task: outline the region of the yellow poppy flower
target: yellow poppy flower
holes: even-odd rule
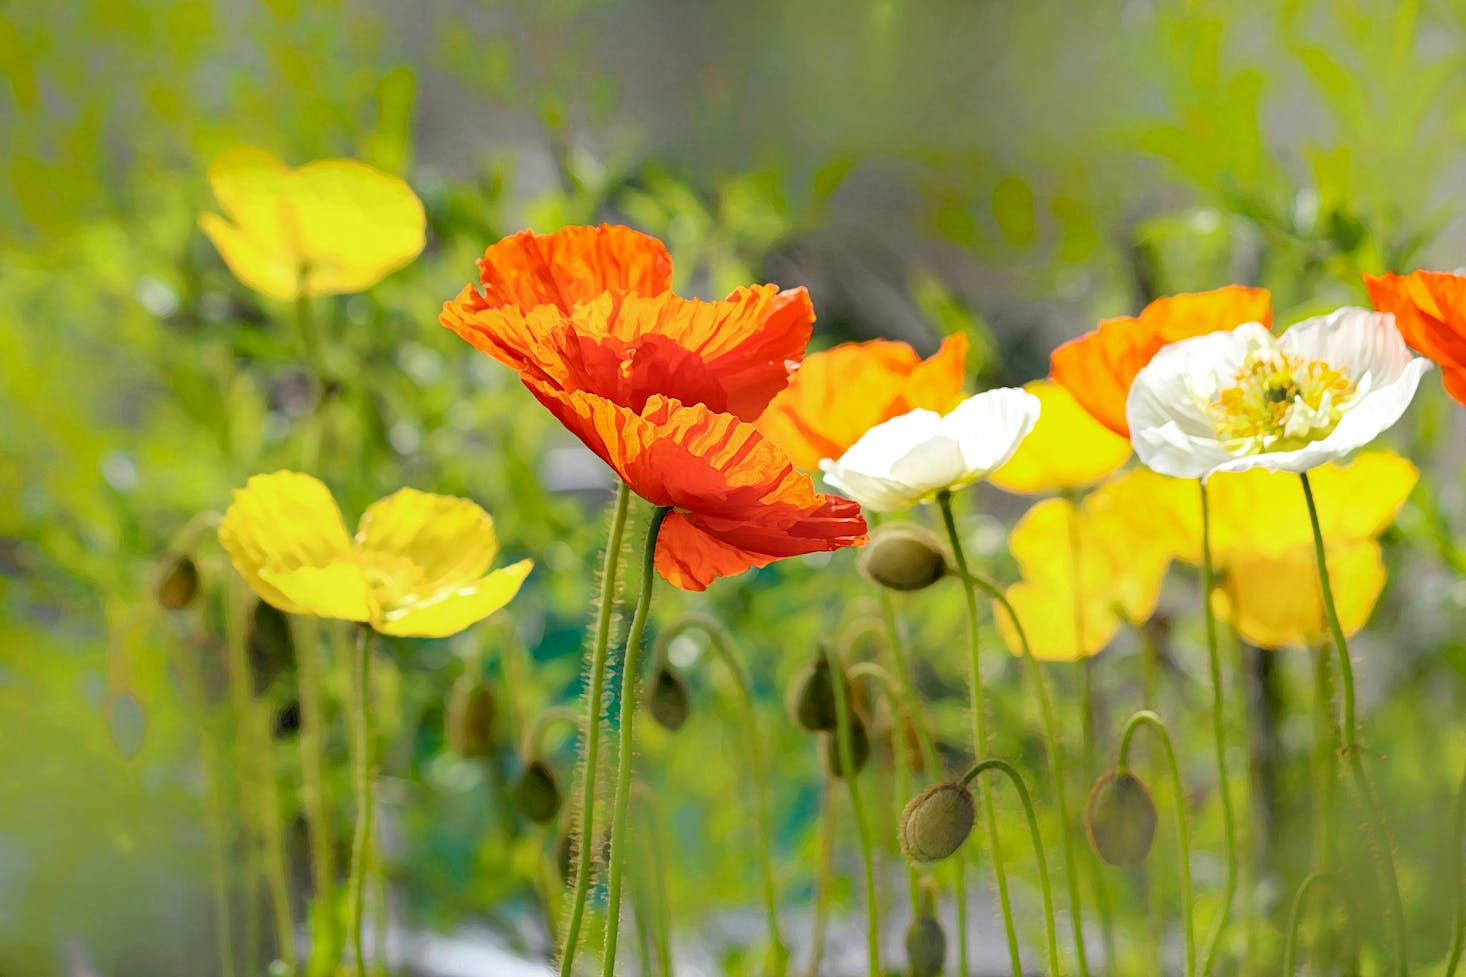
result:
[[[363,291],[416,258],[425,244],[425,214],[421,202],[404,181],[360,162],[342,159],[319,160],[294,169],[264,150],[242,146],[222,153],[209,165],[208,180],[225,216],[205,212],[198,221],[234,275],[245,285],[270,297],[285,299]]]
[[[1024,389],[1038,397],[1042,407],[1037,424],[1009,461],[988,478],[995,485],[1013,493],[1034,494],[1074,490],[1097,482],[1119,469],[1132,454],[1129,441],[1104,427],[1087,412],[1067,389],[1050,380],[1038,380],[1025,385]]]
[[[1261,648],[1275,649],[1296,645],[1314,645],[1326,640],[1328,635],[1312,546],[1279,556],[1244,556],[1233,561],[1222,574],[1214,606],[1245,640]],[[1326,557],[1337,610],[1346,636],[1364,628],[1384,587],[1387,576],[1379,544],[1369,539],[1330,548]]]
[[[498,548],[492,518],[477,505],[464,499],[403,489],[367,507],[354,538],[349,535],[337,504],[326,486],[312,476],[285,471],[251,477],[244,489],[236,491],[219,529],[219,540],[237,570],[261,599],[288,613],[366,622],[385,635],[439,637],[454,634],[503,607],[517,592],[532,566],[530,559],[487,573]]]
[[[1034,657],[1047,660],[1070,660],[1096,654],[1106,646],[1123,623],[1143,624],[1154,612],[1173,552],[1169,545],[1159,544],[1136,510],[1115,504],[1114,495],[1094,493],[1077,507],[1066,499],[1048,499],[1032,507],[1014,528],[1008,544],[1024,578],[1005,592],[1026,629]],[[1022,646],[1004,610],[994,609],[1005,642],[1016,655]],[[1138,470],[1117,481],[1151,477]]]

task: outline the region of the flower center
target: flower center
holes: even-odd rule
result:
[[[1234,378],[1234,385],[1221,391],[1209,408],[1218,434],[1229,450],[1238,455],[1295,450],[1329,435],[1357,389],[1344,370],[1322,361],[1311,360],[1270,347],[1251,352]]]

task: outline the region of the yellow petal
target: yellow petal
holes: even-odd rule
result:
[[[340,158],[309,163],[295,171],[291,200],[303,254],[308,265],[307,292],[313,295],[349,293],[365,290],[414,259],[424,248],[426,219],[421,201],[404,181],[360,162]]]
[[[275,298],[290,299],[297,297],[303,252],[289,204],[293,175],[289,168],[272,154],[252,147],[239,147],[220,154],[207,168],[211,189],[226,215],[203,214],[199,222],[234,275],[247,286]]]
[[[277,573],[308,567],[324,568],[350,558],[352,545],[337,505],[326,486],[311,476],[287,471],[253,476],[243,489],[234,491],[234,499],[219,527],[219,540],[235,567],[260,598],[288,613],[316,613],[292,600],[277,584],[266,579],[266,572]]]
[[[404,488],[370,505],[361,518],[356,539],[366,562],[384,572],[373,583],[383,607],[389,610],[439,592],[466,586],[485,574],[498,550],[492,517],[470,500]]]
[[[1218,609],[1244,639],[1264,649],[1316,644],[1326,640],[1328,635],[1312,548],[1278,556],[1262,556],[1239,559],[1230,566],[1223,577]],[[1331,584],[1344,633],[1354,634],[1365,626],[1385,585],[1386,573],[1379,545],[1372,540],[1351,543],[1328,551],[1327,558]]]
[[[525,560],[496,571],[472,584],[439,593],[422,602],[393,610],[383,616],[376,628],[384,634],[403,636],[438,637],[452,635],[485,618],[505,605],[514,597],[532,567],[532,561]]]
[[[1034,658],[1047,661],[1071,661],[1097,654],[1111,641],[1122,622],[1113,609],[1095,602],[1086,602],[1076,609],[1073,603],[1072,591],[1045,583],[1022,581],[1008,588],[1006,594],[1026,632]],[[1006,610],[996,602],[993,610],[999,631],[1012,654],[1022,655],[1022,644]]]
[[[305,566],[294,569],[265,569],[261,575],[263,580],[274,587],[303,612],[320,617],[362,622],[372,621],[379,616],[378,607],[369,588],[367,577],[360,565],[353,561],[336,563],[325,567]]]
[[[239,226],[231,223],[215,214],[203,214],[198,224],[212,242],[232,274],[244,285],[260,293],[277,299],[292,300],[297,297],[299,288],[299,257],[278,243],[254,236]]]
[[[1051,381],[1041,380],[1026,384],[1024,389],[1041,399],[1041,410],[1037,424],[1009,461],[988,478],[992,483],[1011,492],[1029,494],[1074,490],[1094,483],[1119,469],[1131,455],[1130,443],[1103,426],[1081,407],[1067,389]]]

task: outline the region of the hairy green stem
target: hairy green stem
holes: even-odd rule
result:
[[[355,700],[352,716],[353,766],[356,797],[356,819],[348,884],[348,929],[354,957],[357,977],[365,977],[367,970],[363,924],[367,868],[372,856],[374,800],[372,795],[374,758],[371,743],[371,628],[364,624],[358,626],[353,687]]]
[[[1409,973],[1405,915],[1388,827],[1365,768],[1355,712],[1354,679],[1347,642],[1336,609],[1326,561],[1326,551],[1314,496],[1307,473],[1300,473],[1313,536],[1315,556],[1325,615],[1335,646],[1339,663],[1342,701],[1342,717],[1339,729],[1340,748],[1349,766],[1364,813],[1366,838],[1375,857],[1377,873],[1386,893],[1394,941],[1396,977],[1405,977]]]
[[[1119,746],[1116,768],[1117,773],[1126,773],[1130,745],[1137,730],[1143,726],[1151,728],[1161,743],[1168,767],[1175,807],[1175,824],[1180,848],[1178,862],[1184,915],[1185,975],[1190,977],[1196,973],[1197,949],[1194,918],[1195,914],[1194,898],[1189,864],[1191,849],[1185,809],[1186,795],[1170,735],[1161,717],[1151,710],[1142,710],[1133,714],[1124,727]]]
[[[629,800],[637,702],[636,689],[642,642],[649,610],[655,575],[655,549],[661,525],[669,510],[663,506],[653,510],[647,529],[641,569],[640,588],[623,658],[620,687],[617,776],[613,811],[608,876],[608,901],[603,954],[603,977],[614,977],[620,918],[620,903],[625,861],[625,833]]]
[[[845,782],[848,790],[862,850],[866,896],[868,966],[870,977],[881,977],[879,934],[879,911],[874,869],[873,846],[867,814],[864,808],[858,783],[859,772],[855,768],[851,737],[852,708],[848,698],[848,688],[841,676],[844,666],[843,660],[831,660],[829,666],[832,673],[837,722],[835,731],[836,745]]]
[[[1021,977],[1022,965],[1004,865],[994,803],[989,792],[983,792],[985,819],[989,838],[990,852],[1005,932],[1013,977]],[[976,597],[971,587],[963,587],[967,609],[970,659],[970,705],[974,755],[981,758],[986,752],[986,738],[979,654],[979,618]],[[971,576],[952,508],[950,490],[941,490],[937,498],[959,573],[964,579]]]
[[[1308,895],[1317,887],[1324,884],[1334,887],[1349,918],[1349,930],[1354,930],[1353,906],[1347,889],[1341,879],[1331,873],[1315,871],[1304,878],[1296,891],[1291,904],[1287,925],[1283,970],[1284,977],[1292,977],[1296,971],[1296,953],[1299,934]]]
[[[1202,522],[1202,599],[1212,695],[1213,738],[1224,827],[1224,846],[1226,863],[1224,887],[1221,906],[1206,944],[1199,973],[1203,977],[1209,977],[1222,937],[1228,923],[1238,883],[1237,833],[1226,753],[1226,721],[1224,707],[1223,679],[1212,598],[1215,588],[1215,578],[1211,547],[1210,512],[1208,494],[1204,481],[1199,481]]]
[[[313,890],[313,910],[310,914],[312,945],[307,969],[310,974],[320,977],[333,972],[340,957],[335,901],[336,880],[332,857],[335,842],[329,813],[324,738],[326,707],[322,676],[325,647],[321,639],[321,622],[313,617],[296,618],[300,626],[296,660],[297,691],[300,702],[300,726],[297,737],[302,779],[302,801]]]
[[[983,772],[993,770],[1003,773],[1014,786],[1024,810],[1035,853],[1044,911],[1050,973],[1054,977],[1059,977],[1060,963],[1056,930],[1054,903],[1043,842],[1031,797],[1019,772],[1007,761],[997,758],[986,758],[972,765],[961,779],[963,784],[969,784]]]
[[[613,508],[601,574],[596,627],[587,682],[583,756],[585,761],[580,808],[579,840],[571,909],[561,954],[560,977],[571,977],[590,888],[591,866],[595,857],[594,811],[599,765],[599,749],[610,630],[614,612],[617,576],[631,493],[627,484],[621,483]]]

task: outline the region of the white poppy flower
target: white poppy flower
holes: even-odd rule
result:
[[[1263,468],[1301,473],[1348,455],[1394,424],[1407,408],[1430,361],[1410,355],[1391,314],[1350,307],[1294,324],[1279,338],[1258,322],[1246,323],[1229,332],[1216,332],[1176,342],[1163,348],[1137,375],[1127,397],[1127,418],[1135,451],[1143,463],[1158,473],[1180,477],[1206,477],[1215,472]]]
[[[1032,394],[1014,387],[986,391],[965,400],[945,416],[919,408],[872,427],[837,460],[824,459],[819,464],[830,487],[876,512],[901,511],[943,490],[957,488],[982,478],[1005,463],[1032,429],[1040,413],[1040,400]]]

